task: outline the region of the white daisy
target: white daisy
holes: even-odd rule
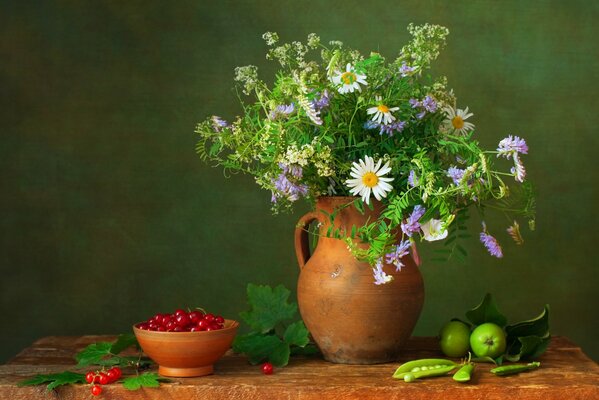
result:
[[[367,85],[366,79],[365,75],[358,74],[348,62],[345,72],[337,72],[337,74],[331,78],[332,82],[337,85],[341,85],[338,89],[339,93],[343,93],[341,94],[352,92],[356,89],[361,92],[360,84]]]
[[[444,107],[444,111],[447,115],[447,118],[444,122],[447,127],[451,129],[452,128],[458,132],[464,134],[470,131],[474,130],[474,124],[464,121],[474,115],[468,112],[468,107],[464,110],[459,109],[448,106]]]
[[[423,233],[425,240],[430,241],[434,241],[441,240],[447,237],[448,233],[447,228],[443,228],[443,220],[431,219],[425,223],[421,224],[421,229]]]
[[[397,119],[390,113],[399,110],[399,107],[390,108],[382,103],[382,99],[381,96],[376,96],[376,101],[379,102],[379,105],[375,107],[372,107],[367,110],[367,114],[374,114],[371,120],[380,124],[382,120],[382,124],[387,125],[391,123]]]
[[[388,183],[394,179],[382,176],[392,171],[388,161],[381,168],[382,159],[379,159],[375,166],[373,157],[365,156],[365,159],[353,163],[350,174],[354,178],[346,180],[346,184],[350,189],[351,195],[360,195],[365,203],[369,204],[371,192],[377,200],[386,197],[387,193],[391,191],[393,187]]]

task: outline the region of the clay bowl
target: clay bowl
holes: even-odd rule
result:
[[[194,377],[208,375],[213,373],[213,364],[225,354],[230,347],[239,326],[238,322],[231,320],[225,320],[224,328],[219,330],[191,332],[166,332],[142,330],[133,325],[134,333],[144,353],[159,365],[158,373],[163,376],[174,377]]]

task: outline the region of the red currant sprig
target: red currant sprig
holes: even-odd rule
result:
[[[187,332],[210,331],[223,329],[225,320],[222,316],[207,313],[203,310],[196,310],[187,312],[182,309],[177,309],[173,314],[157,314],[146,321],[135,325],[139,329],[154,331],[179,332]]]
[[[99,385],[104,385],[112,383],[118,380],[122,376],[122,372],[120,368],[115,366],[105,372],[103,371],[91,371],[86,374],[85,377],[86,382],[92,384],[91,391],[92,395],[97,396],[102,393],[102,387]]]

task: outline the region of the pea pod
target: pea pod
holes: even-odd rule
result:
[[[494,374],[500,376],[505,376],[527,371],[535,369],[540,367],[540,362],[533,362],[526,364],[518,364],[506,365],[489,370]]]
[[[470,381],[472,373],[474,372],[475,368],[475,364],[473,363],[468,363],[464,365],[453,375],[453,380],[464,383]]]
[[[412,375],[414,379],[432,376],[437,376],[446,374],[456,368],[457,364],[451,360],[441,359],[421,359],[408,362],[403,364],[397,369],[393,375],[393,378],[402,379],[408,374]]]

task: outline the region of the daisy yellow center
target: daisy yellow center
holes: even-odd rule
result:
[[[382,113],[387,113],[389,112],[389,108],[385,105],[380,105],[376,108]]]
[[[450,121],[455,129],[460,129],[464,127],[464,121],[461,116],[457,115]]]
[[[353,83],[357,80],[357,77],[355,73],[351,72],[344,72],[341,76],[341,81],[342,79],[343,83],[349,85]]]
[[[379,180],[378,176],[374,173],[372,172],[367,172],[367,173],[363,175],[362,180],[363,184],[371,188],[377,185],[377,184]]]

